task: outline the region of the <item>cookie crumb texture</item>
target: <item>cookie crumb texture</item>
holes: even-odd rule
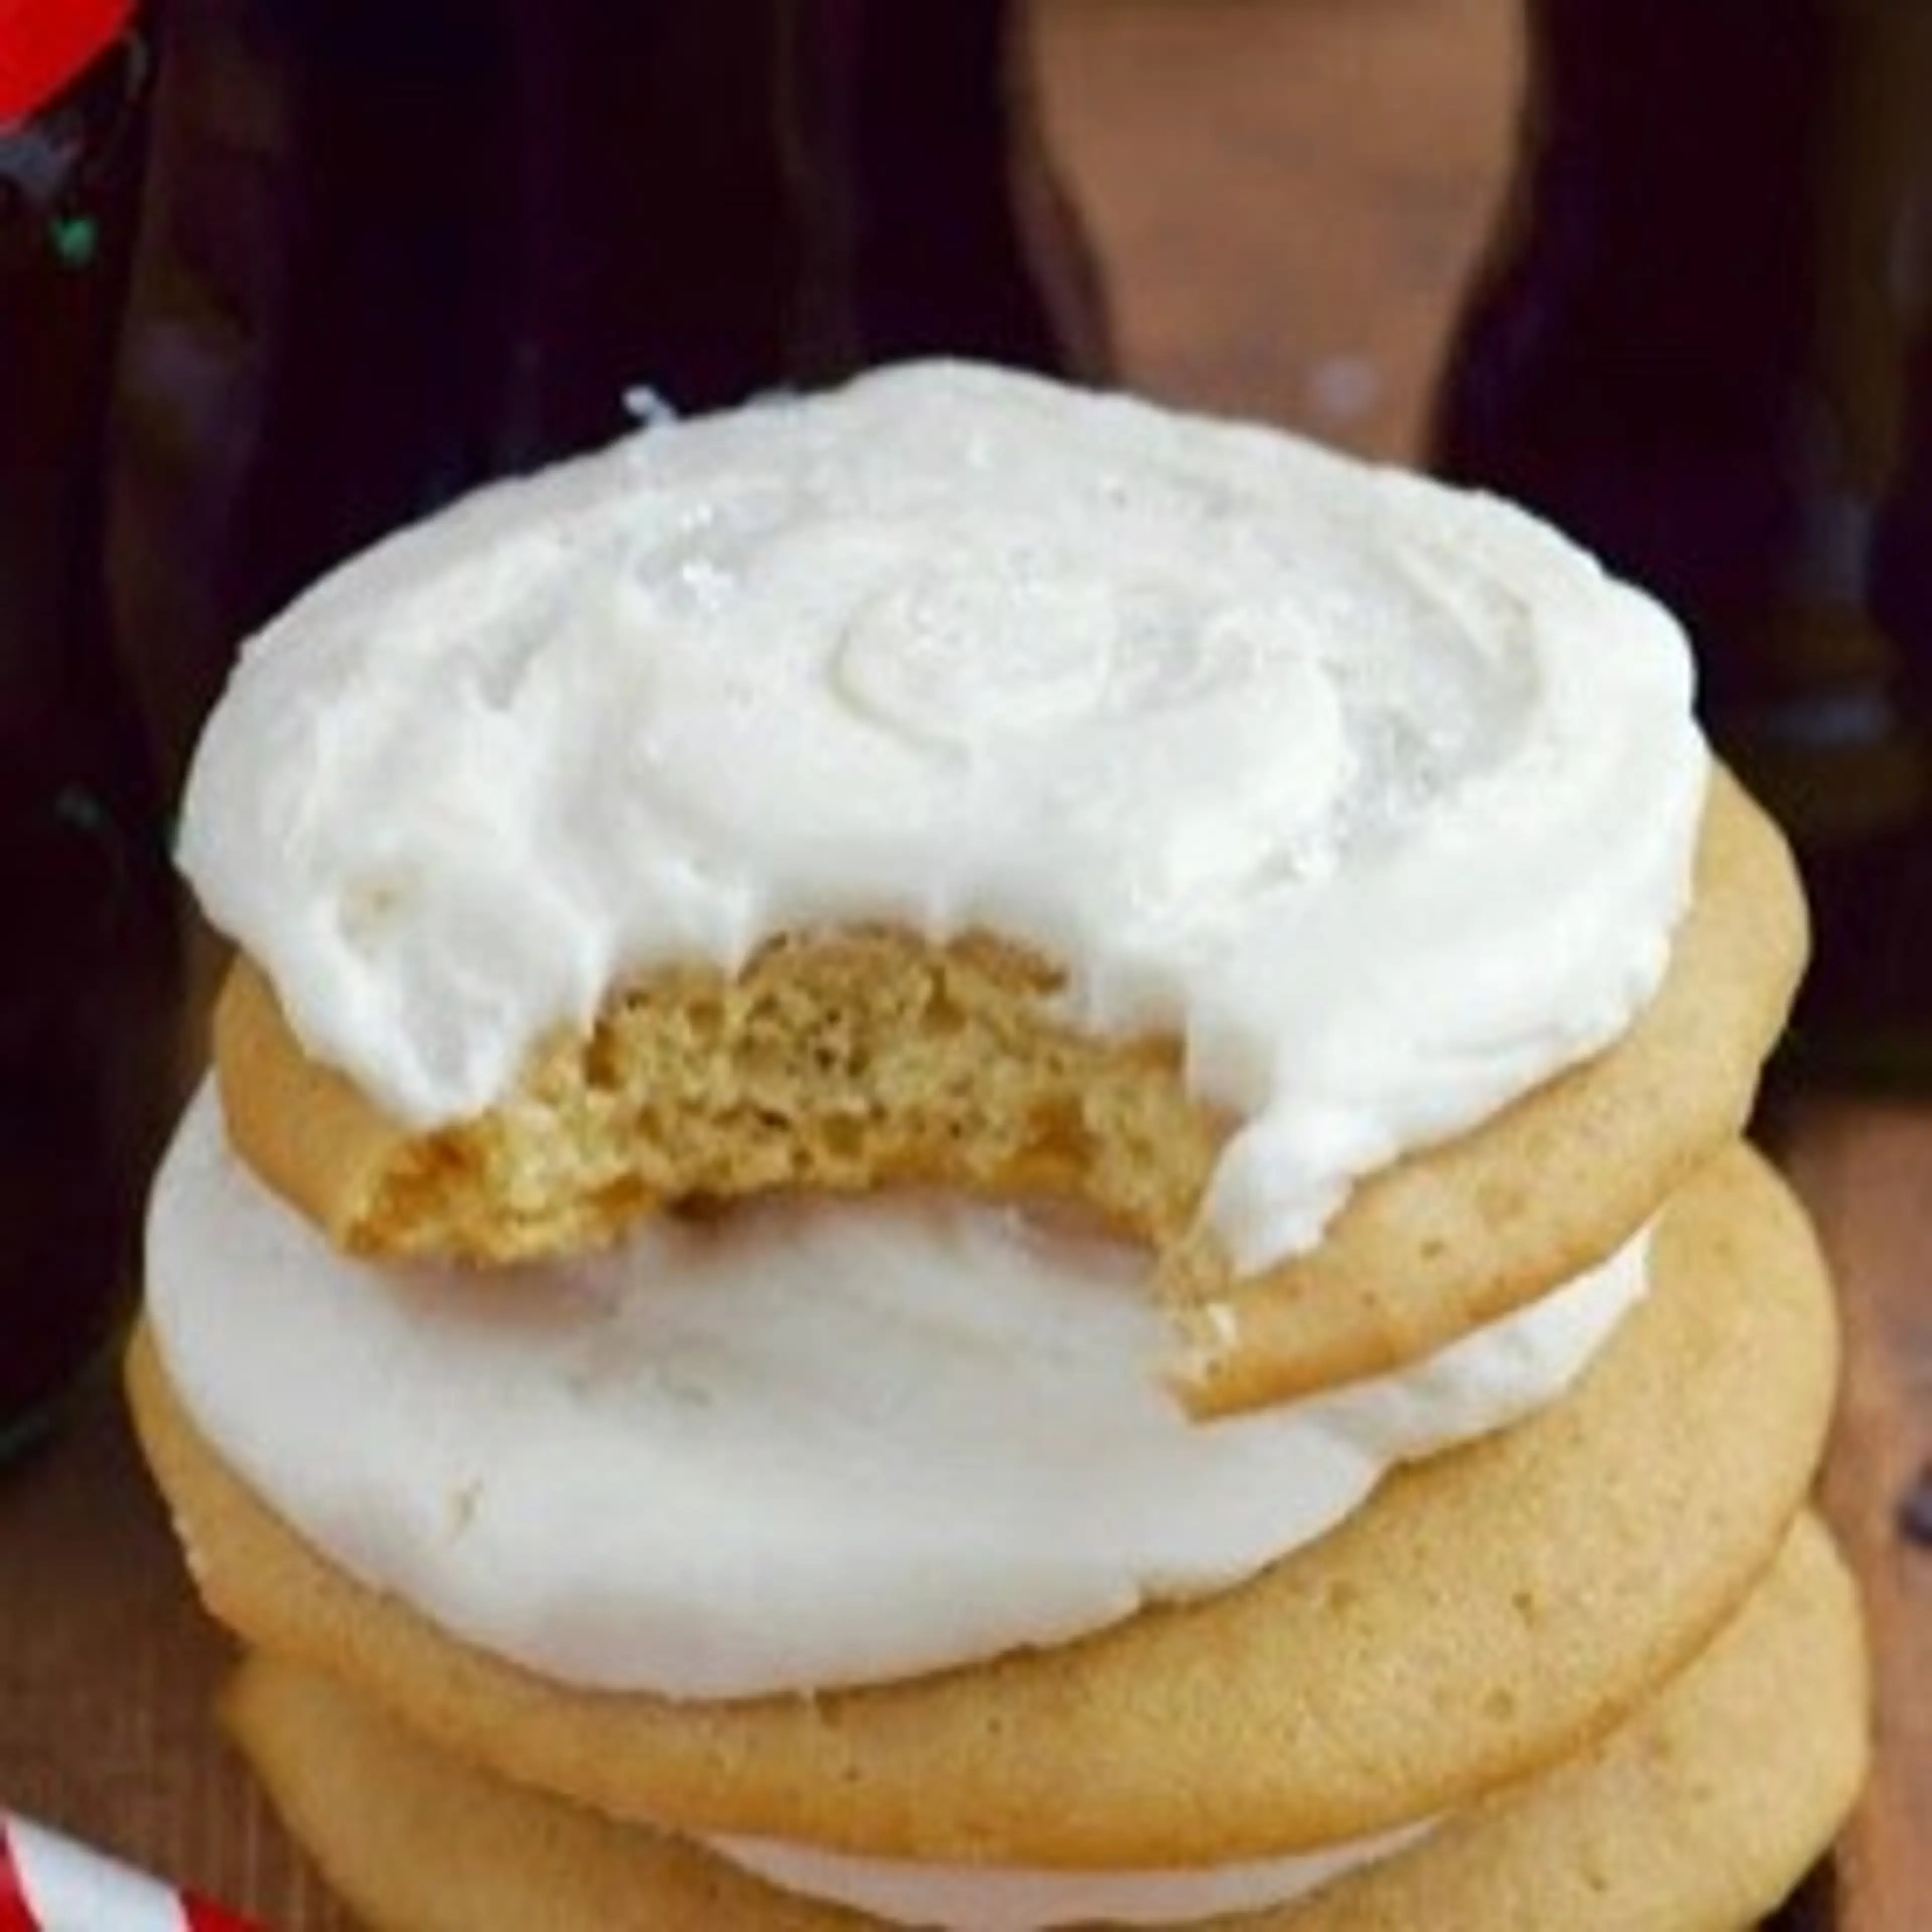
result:
[[[614,996],[586,1039],[554,1036],[502,1105],[475,1120],[396,1142],[328,1217],[334,1238],[360,1252],[512,1262],[598,1247],[660,1208],[790,1188],[856,1193],[885,1185],[940,1185],[995,1198],[1078,1199],[1110,1230],[1164,1245],[1185,1232],[1229,1124],[1186,1093],[1172,1040],[1108,1042],[1082,1035],[1053,1016],[1060,975],[1022,950],[976,935],[938,948],[890,931],[790,937],[766,945],[736,979],[704,967],[662,970]],[[278,1019],[266,981],[245,963],[232,976],[218,1025],[230,1064],[250,1060]],[[245,1118],[254,1112],[250,1087],[230,1082],[224,1097]],[[285,1191],[307,1192],[302,1174],[269,1174]]]

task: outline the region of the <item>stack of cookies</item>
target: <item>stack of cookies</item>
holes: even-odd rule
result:
[[[1521,513],[1283,437],[972,366],[916,365],[818,396],[643,431],[607,452],[482,494],[345,567],[254,640],[202,740],[184,815],[183,864],[238,955],[217,1012],[215,1065],[158,1180],[131,1388],[142,1436],[207,1604],[248,1648],[226,1717],[292,1831],[360,1917],[387,1930],[1181,1925],[1688,1931],[1754,1923],[1828,1844],[1862,1768],[1864,1662],[1848,1581],[1805,1504],[1834,1379],[1830,1291],[1800,1212],[1739,1135],[1802,960],[1803,913],[1780,842],[1702,744],[1682,637],[1662,612]]]

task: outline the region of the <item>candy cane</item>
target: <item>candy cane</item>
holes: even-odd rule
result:
[[[248,1922],[39,1826],[0,1813],[0,1932],[256,1932]]]

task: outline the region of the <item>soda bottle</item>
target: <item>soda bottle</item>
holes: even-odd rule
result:
[[[1932,1077],[1932,818],[1928,813],[1932,598],[1916,587],[1926,566],[1907,530],[1926,521],[1927,428],[1914,427],[1912,369],[1925,352],[1932,190],[1932,9],[1870,0],[1529,0],[1529,87],[1514,194],[1451,349],[1436,425],[1438,466],[1535,506],[1676,610],[1696,646],[1703,712],[1718,747],[1783,821],[1798,850],[1812,901],[1817,946],[1788,1058],[1820,1071]]]
[[[142,737],[110,650],[102,560],[107,404],[135,215],[151,74],[150,44],[128,5],[53,0],[0,11],[0,896],[10,929],[0,953],[0,1452],[38,1432],[76,1372],[109,1335],[134,1280],[140,1200],[170,1097],[173,962],[171,900],[160,821]]]

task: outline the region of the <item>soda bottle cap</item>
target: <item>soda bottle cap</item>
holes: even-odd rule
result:
[[[78,77],[122,33],[134,10],[134,0],[0,0],[0,131],[36,112]]]

